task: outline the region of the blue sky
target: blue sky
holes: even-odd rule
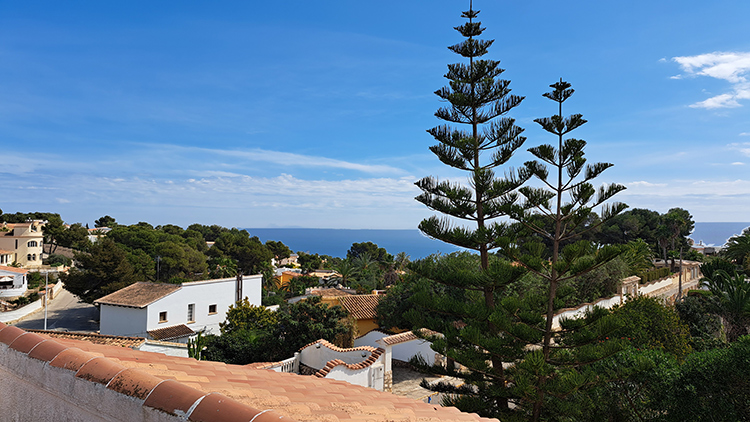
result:
[[[412,199],[420,192],[412,183],[427,174],[465,182],[465,177],[449,171],[427,149],[435,142],[425,130],[440,123],[432,114],[441,104],[433,92],[445,84],[446,64],[461,60],[445,47],[462,39],[454,29],[469,2],[440,0],[406,2],[385,0],[374,2],[329,1],[245,2],[153,2],[37,1],[0,3],[0,116],[2,211],[58,211],[67,222],[91,223],[107,213],[126,225],[145,220],[154,224],[216,224],[241,227],[413,228],[431,212]],[[597,1],[476,2],[487,38],[496,40],[487,57],[500,60],[514,93],[527,97],[511,114],[526,131],[527,147],[553,142],[532,120],[556,113],[554,104],[540,95],[561,76],[577,90],[564,113],[581,113],[590,121],[573,135],[586,140],[588,160],[615,163],[598,181],[622,183],[629,188],[616,198],[632,206],[664,212],[673,207],[687,208],[698,221],[750,221],[750,38],[747,31],[750,1],[635,1],[619,4]],[[524,149],[513,159],[516,166],[531,157]]]

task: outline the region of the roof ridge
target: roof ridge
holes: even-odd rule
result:
[[[68,347],[52,339],[46,339],[38,334],[27,332],[17,327],[8,326],[0,321],[0,343],[4,343],[7,347],[34,359],[49,363],[44,368],[54,367],[69,370],[78,378],[101,384],[106,388],[119,393],[142,401],[141,406],[154,408],[173,415],[182,414],[190,420],[195,420],[209,414],[240,413],[249,420],[262,414],[270,418],[291,420],[273,411],[256,409],[218,393],[206,393],[175,380],[162,379],[135,368],[128,368],[106,357],[98,356],[75,347]]]

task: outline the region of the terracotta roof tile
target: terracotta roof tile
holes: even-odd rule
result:
[[[0,327],[0,342],[9,345],[18,337],[26,333],[25,331],[17,327],[11,326],[7,326],[1,323],[3,327]]]
[[[126,368],[115,362],[104,357],[95,357],[86,362],[76,373],[76,377],[106,385],[118,374]]]
[[[29,272],[27,271],[29,270],[15,267],[4,266],[0,266],[0,271],[4,271],[11,272],[19,274],[25,274]],[[11,252],[1,251],[4,252],[9,253]]]
[[[401,333],[385,337],[381,339],[386,345],[393,345],[415,340],[419,338],[411,331]],[[423,328],[419,330],[423,335],[428,336],[440,336],[443,334]]]
[[[163,283],[143,282],[138,282],[133,284],[101,298],[94,303],[121,306],[143,308],[152,303],[180,289],[181,285]]]
[[[340,296],[339,300],[341,304],[352,316],[358,320],[367,319],[373,319],[377,317],[376,308],[382,296],[383,295],[371,294],[367,295]]]
[[[25,333],[18,337],[11,343],[9,345],[12,349],[16,350],[22,353],[27,353],[33,349],[37,345],[45,340],[44,338],[36,334],[32,333]]]
[[[195,332],[184,324],[176,325],[148,331],[149,335],[156,340],[166,340],[179,338],[194,335]]]
[[[473,421],[488,420],[473,414],[461,413],[454,409],[437,406],[335,380],[255,369],[251,367],[203,361],[135,350],[125,347],[97,344],[72,339],[48,340],[39,343],[29,354],[50,362],[50,366],[77,371],[70,373],[106,385],[109,389],[144,401],[143,405],[175,414],[184,412],[189,421],[225,420],[230,421],[274,421],[294,419],[302,422],[311,421]],[[3,336],[6,331],[13,328],[0,323],[0,338],[18,338],[24,333],[12,331]],[[194,381],[182,382],[169,379],[183,376],[193,377]],[[72,346],[58,352],[58,341]],[[0,344],[0,350],[6,346]]]
[[[35,330],[29,329],[27,331],[39,334],[54,339],[68,339],[86,341],[97,344],[111,345],[125,347],[136,348],[144,344],[147,339],[138,337],[128,337],[122,336],[104,335],[91,333],[64,332],[49,330]]]
[[[314,289],[310,291],[310,295],[315,295],[323,297],[331,297],[350,296],[355,295],[357,293],[341,289],[333,288],[320,288],[318,289]]]
[[[55,358],[58,354],[67,348],[67,347],[57,342],[49,340],[45,340],[34,347],[29,353],[29,357],[48,362]]]

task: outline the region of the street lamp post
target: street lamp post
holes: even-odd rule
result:
[[[44,305],[45,309],[44,318],[44,330],[47,330],[47,322],[48,300],[48,295],[49,291],[48,286],[48,272],[45,272],[45,286]]]

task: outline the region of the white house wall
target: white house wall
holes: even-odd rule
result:
[[[420,354],[429,366],[434,364],[436,352],[430,348],[431,343],[422,339],[417,339],[393,345],[392,348],[392,358],[395,359],[408,362],[412,357]]]
[[[384,368],[383,363],[376,363],[365,368],[359,369],[350,369],[342,365],[336,366],[332,368],[325,378],[338,380],[347,382],[351,384],[372,388],[383,392]]]
[[[351,365],[360,363],[369,358],[372,352],[364,350],[357,350],[339,351],[329,349],[324,343],[319,348],[315,345],[306,347],[300,351],[300,362],[308,366],[316,369],[320,369],[324,367],[328,361],[337,359]]]
[[[147,337],[147,328],[146,309],[117,306],[102,304],[100,307],[100,333],[108,335],[130,336],[137,337]]]
[[[11,288],[0,288],[0,297],[14,297],[21,296],[25,294],[27,290],[27,282],[26,275],[20,274],[15,274],[7,272],[1,272],[0,275],[13,277],[13,284]]]
[[[147,306],[147,331],[170,326],[185,324],[194,331],[205,331],[211,334],[219,334],[219,324],[224,322],[229,306],[235,303],[235,290],[236,282],[233,278],[183,283],[180,289],[158,300]],[[262,275],[257,275],[243,277],[243,297],[247,297],[251,305],[261,306],[261,291]],[[194,322],[188,321],[188,304],[195,304]],[[167,322],[159,322],[159,313],[167,311]],[[209,305],[216,305],[216,313],[209,314]]]
[[[374,348],[383,347],[376,341],[388,336],[390,335],[377,330],[373,330],[362,336],[355,339],[354,342],[354,347],[367,346],[376,347]]]

